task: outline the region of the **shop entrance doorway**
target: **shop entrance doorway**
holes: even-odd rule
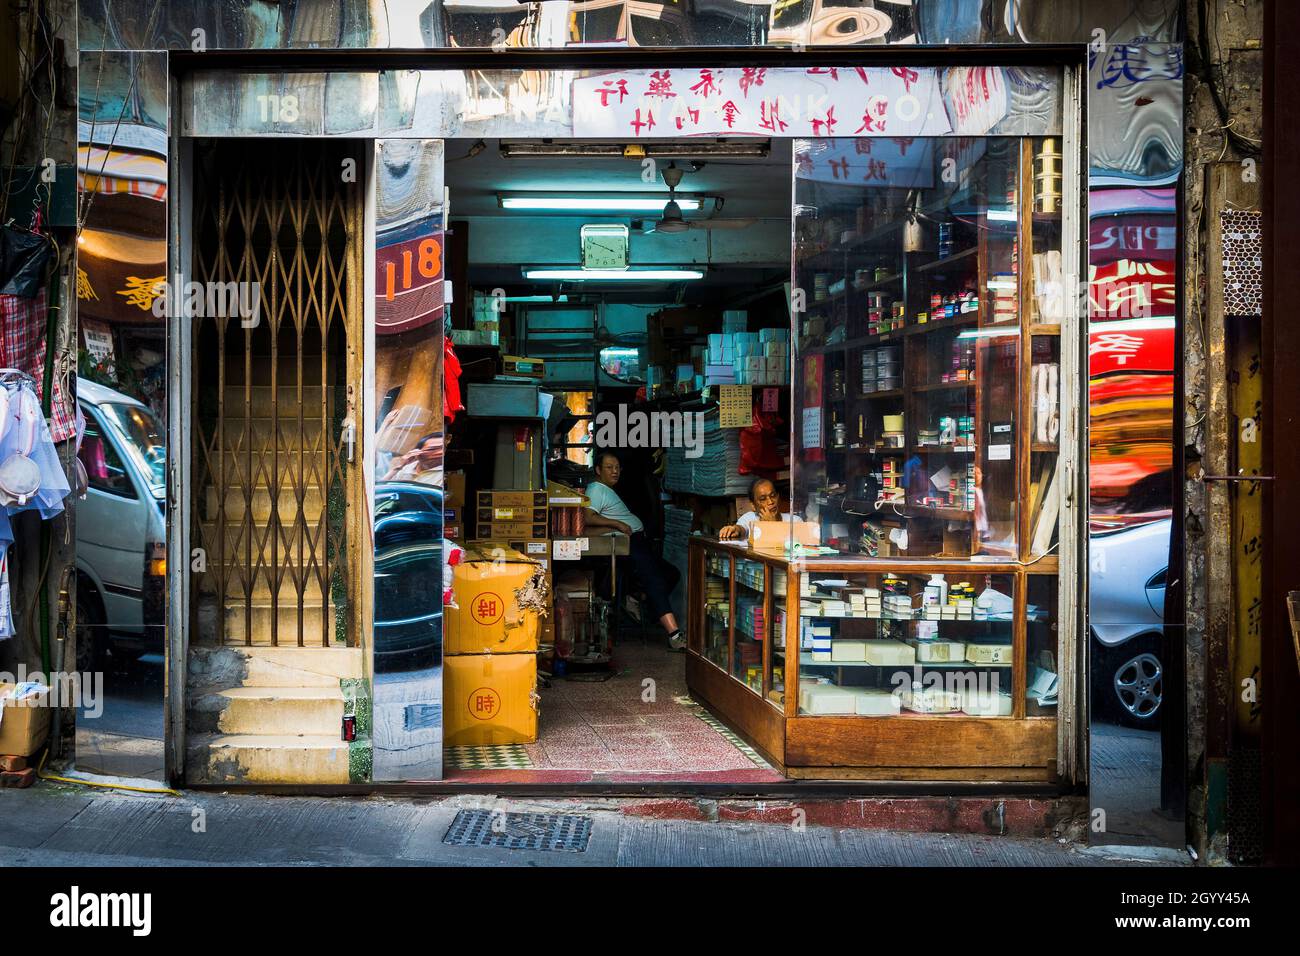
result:
[[[361,364],[361,191],[339,174],[343,161],[358,154],[344,143],[259,143],[255,151],[239,140],[223,140],[196,152],[192,276],[183,313],[192,324],[191,527],[197,574],[193,606],[187,773],[191,782],[275,779],[296,771],[303,780],[348,782],[348,742],[339,739],[344,700],[339,679],[360,678],[360,586],[369,563],[356,544],[365,539],[358,467]]]
[[[650,781],[743,784],[781,781],[782,776],[752,745],[712,715],[687,687],[685,653],[671,649],[661,614],[670,609],[681,628],[687,628],[687,539],[693,527],[727,525],[756,474],[741,474],[739,428],[721,428],[716,400],[721,369],[710,378],[712,397],[702,389],[710,335],[726,327],[743,331],[789,327],[791,149],[789,141],[659,142],[652,158],[600,142],[450,141],[446,143],[449,208],[448,277],[456,291],[449,307],[465,395],[490,382],[534,383],[549,405],[542,410],[547,484],[551,505],[544,538],[510,536],[502,543],[545,561],[551,608],[541,623],[536,740],[504,745],[479,745],[481,728],[459,721],[461,690],[480,691],[480,669],[508,658],[458,654],[450,618],[444,672],[444,778],[450,782],[625,783]],[[515,450],[501,442],[498,424],[470,401],[447,435],[449,488],[465,482],[465,515],[447,523],[471,549],[511,530],[480,506],[486,493],[518,490],[493,483],[520,470],[500,466]],[[634,516],[648,548],[662,563],[663,595],[649,594],[622,534],[571,523],[583,509],[572,504],[591,487],[604,454],[615,455],[620,469],[612,490]],[[689,419],[691,431],[652,435],[637,424],[658,413]],[[788,444],[788,421],[774,417],[769,437],[780,448]],[[781,456],[763,473],[775,478],[788,467]],[[783,394],[788,368],[770,377]],[[514,355],[536,364],[522,369]]]

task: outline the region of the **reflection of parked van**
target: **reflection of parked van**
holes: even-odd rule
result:
[[[78,668],[99,669],[106,651],[162,651],[165,614],[165,528],[166,456],[161,428],[150,410],[141,401],[79,377],[76,394],[87,424],[78,456],[87,473],[87,496],[76,503]]]

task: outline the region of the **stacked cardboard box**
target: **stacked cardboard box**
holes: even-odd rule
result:
[[[44,745],[49,731],[51,711],[48,688],[32,683],[15,685],[0,682],[0,787],[27,788],[35,781],[35,769],[28,765],[27,758],[38,752]]]
[[[536,677],[539,636],[539,613],[534,609],[520,609],[516,594],[533,578],[538,562],[504,542],[480,541],[468,545],[464,560],[454,570],[453,590],[457,606],[444,609],[444,733],[447,746],[488,745],[535,742],[537,735],[537,710]]]
[[[477,505],[476,538],[485,540],[546,539],[549,535],[548,495],[544,491],[498,491],[488,490],[478,492]]]

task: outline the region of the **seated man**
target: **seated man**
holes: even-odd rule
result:
[[[718,533],[719,540],[746,540],[752,527],[760,521],[794,521],[794,515],[789,513],[782,515],[779,510],[780,498],[776,486],[771,480],[759,477],[750,484],[749,497],[756,510],[750,511],[740,516],[735,524],[725,526]]]
[[[592,506],[585,511],[587,528],[616,530],[628,535],[630,543],[629,557],[635,577],[646,594],[651,613],[658,618],[668,635],[670,647],[675,651],[685,647],[686,639],[671,609],[669,597],[680,576],[678,570],[653,551],[645,534],[643,522],[631,512],[614,489],[620,477],[621,467],[619,460],[612,452],[604,451],[596,455],[596,480],[587,486],[585,492]]]

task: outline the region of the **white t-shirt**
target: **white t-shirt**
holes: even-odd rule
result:
[[[630,511],[614,489],[600,482],[593,482],[586,487],[585,492],[590,501],[591,510],[604,517],[626,523],[634,533],[642,531],[644,526],[642,521]]]
[[[736,524],[744,529],[747,537],[753,526],[761,520],[757,511],[748,511],[737,519]],[[780,516],[780,520],[790,522],[794,520],[794,515],[790,513],[785,513]]]

